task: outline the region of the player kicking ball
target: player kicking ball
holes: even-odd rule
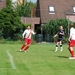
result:
[[[54,39],[57,35],[58,37],[56,44],[56,46],[55,53],[58,49],[58,46],[59,44],[61,49],[59,50],[62,51],[63,49],[62,44],[64,33],[63,26],[60,26],[60,30],[57,32],[58,33],[54,35]]]
[[[24,48],[24,52],[26,52],[29,47],[30,47],[32,40],[31,38],[32,34],[37,34],[32,30],[31,29],[29,25],[25,31],[24,31],[22,35],[24,40],[24,43],[20,49],[21,52]]]
[[[68,40],[69,42],[68,47],[69,45],[68,49],[71,55],[72,56],[68,58],[70,59],[75,59],[74,53],[74,49],[73,48],[75,45],[75,30],[73,26],[75,25],[71,24],[70,25],[70,34]]]

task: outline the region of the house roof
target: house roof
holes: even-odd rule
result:
[[[37,0],[37,17],[40,17],[41,19],[41,23],[45,23],[49,21],[49,20],[62,18],[66,18],[66,14],[68,13],[68,9],[72,15],[73,11],[73,6],[75,6],[75,0]],[[55,8],[55,14],[49,14],[49,8],[47,7],[52,6]]]

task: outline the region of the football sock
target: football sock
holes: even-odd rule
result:
[[[74,51],[71,51],[71,54],[73,58],[74,56]]]
[[[58,45],[56,45],[56,50],[58,50]]]
[[[71,51],[69,47],[68,48],[68,49],[71,55]]]
[[[25,44],[23,44],[21,48],[21,51],[25,46]]]
[[[63,50],[62,45],[61,43],[60,47],[62,51]]]
[[[30,47],[28,46],[26,46],[24,50],[25,51]]]

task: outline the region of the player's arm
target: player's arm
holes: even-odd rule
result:
[[[68,41],[70,42],[71,39],[69,35]]]
[[[63,30],[62,34],[60,31],[60,34],[64,36],[65,35]]]
[[[32,29],[32,34],[35,35],[36,33],[36,31],[35,33]]]
[[[55,34],[53,38],[54,38],[59,35],[57,34]]]
[[[68,40],[70,42],[72,34],[72,30],[70,30],[70,34]]]
[[[22,35],[23,40],[25,38],[26,30],[25,30]]]
[[[65,34],[63,33],[65,32],[61,33],[60,34],[64,36]]]

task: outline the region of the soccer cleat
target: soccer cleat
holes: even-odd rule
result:
[[[19,51],[22,52],[22,50]]]
[[[75,57],[69,57],[69,59],[75,59]]]
[[[62,52],[63,50],[64,49],[59,50]]]
[[[25,51],[24,51],[25,53],[27,52]]]
[[[62,53],[63,49],[62,47],[60,51],[61,51]]]
[[[57,51],[56,49],[55,52]]]

